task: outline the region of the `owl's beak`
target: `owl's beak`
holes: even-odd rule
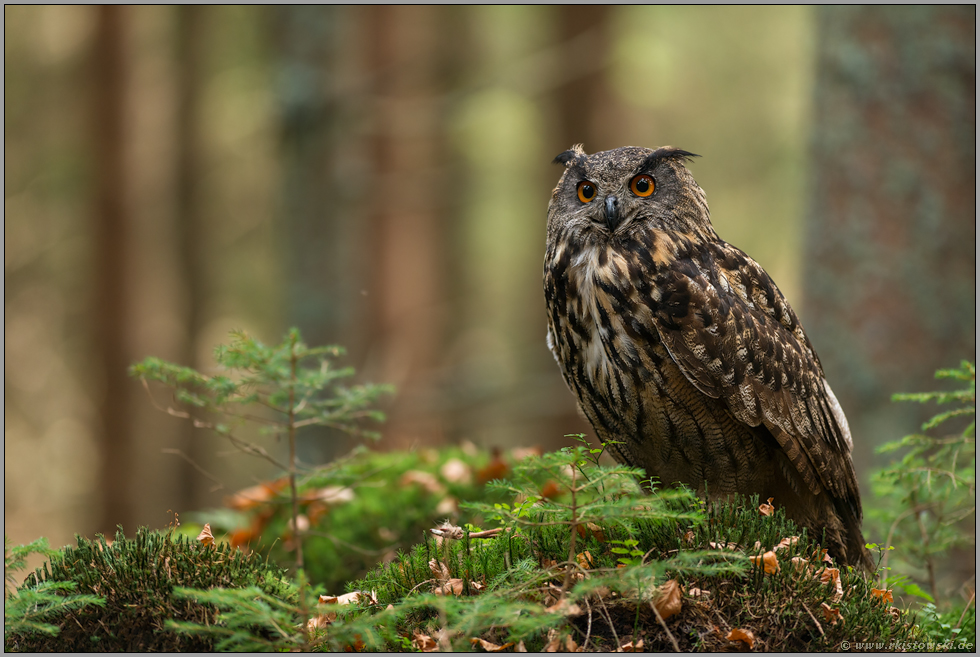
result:
[[[610,231],[615,230],[619,223],[618,200],[616,196],[611,195],[606,197],[605,202],[605,216],[607,225]]]

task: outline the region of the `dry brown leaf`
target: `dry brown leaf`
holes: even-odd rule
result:
[[[515,652],[522,653],[526,653],[527,651],[526,647],[523,641],[524,640],[520,640],[517,644],[515,648]]]
[[[805,558],[796,556],[791,558],[791,562],[793,566],[795,571],[802,573],[805,572],[809,574],[812,570],[809,563]]]
[[[839,569],[835,568],[826,567],[818,571],[817,575],[822,583],[833,583],[835,587],[835,593],[832,599],[835,602],[839,602],[843,597],[843,591]]]
[[[549,630],[547,637],[547,642],[542,652],[557,652],[561,645],[561,638],[558,634],[558,630],[554,629]]]
[[[486,466],[478,470],[477,477],[478,483],[483,484],[492,480],[505,478],[509,470],[509,466],[501,457],[500,448],[494,447],[491,452],[491,460]]]
[[[617,652],[639,652],[643,651],[644,642],[641,638],[639,641],[635,642],[631,641],[623,644],[618,647]]]
[[[485,652],[500,652],[514,645],[514,643],[510,642],[500,645],[478,638],[470,638],[471,644],[480,646]]]
[[[892,590],[888,589],[878,589],[872,588],[872,596],[880,598],[884,602],[894,602]]]
[[[338,615],[334,612],[330,612],[326,614],[320,614],[315,617],[308,620],[308,631],[312,631],[316,629],[321,629],[325,628],[335,620]]]
[[[460,578],[452,578],[444,582],[440,582],[434,590],[433,592],[437,595],[450,595],[461,596],[464,591],[464,581]]]
[[[589,551],[584,551],[576,555],[577,562],[582,569],[587,570],[594,567],[594,560],[592,556]]]
[[[376,597],[376,592],[354,591],[338,596],[320,595],[318,599],[319,603],[328,604],[333,604],[346,605],[359,602],[371,605],[378,604]]]
[[[581,615],[584,613],[580,606],[569,601],[569,598],[563,598],[556,603],[550,606],[546,607],[545,611],[552,613],[556,613],[568,617],[576,617]]]
[[[399,481],[402,486],[408,486],[414,484],[419,485],[430,493],[439,494],[445,493],[445,488],[434,474],[417,470],[411,470],[404,473]]]
[[[842,615],[839,609],[832,607],[825,602],[820,604],[826,622],[827,622],[832,626],[842,619]]]
[[[730,641],[736,641],[745,643],[748,649],[752,650],[755,639],[754,635],[751,631],[738,628],[734,628],[725,638]]]
[[[516,462],[520,461],[532,456],[541,456],[543,453],[543,448],[540,446],[535,446],[531,447],[518,447],[511,450],[509,454],[511,459]]]
[[[562,494],[563,490],[559,485],[559,484],[552,480],[547,480],[542,486],[539,491],[539,495],[543,498],[549,499],[553,499]]]
[[[780,566],[776,555],[774,551],[769,551],[759,556],[749,556],[750,560],[756,567],[762,565],[765,574],[772,574],[780,572]]]
[[[682,592],[680,586],[676,580],[672,579],[657,589],[658,596],[653,603],[653,607],[663,620],[665,620],[681,612],[682,605]]]
[[[450,579],[450,574],[446,565],[440,562],[436,559],[431,559],[428,564],[431,572],[438,579],[442,581]]]
[[[225,499],[226,506],[236,510],[248,510],[272,499],[281,490],[287,485],[288,481],[285,477],[271,482],[262,483],[239,491],[233,495]]]
[[[203,546],[208,547],[214,545],[215,541],[209,523],[206,523],[197,538],[197,539]]]
[[[458,510],[458,502],[453,496],[448,496],[439,501],[435,509],[435,513],[441,516],[446,516],[455,515]]]
[[[567,635],[565,641],[565,652],[581,652],[581,649],[571,636],[572,635]]]
[[[782,539],[777,545],[773,547],[773,552],[788,548],[798,542],[799,538],[798,536],[790,536]]]
[[[774,512],[774,506],[771,504],[774,498],[770,497],[767,502],[760,505],[759,510],[760,514],[766,516],[771,516]]]
[[[431,637],[416,630],[414,633],[413,643],[418,650],[425,653],[438,651],[438,646],[436,640]]]
[[[345,647],[345,652],[361,652],[365,647],[365,645],[360,634],[355,634],[355,640],[353,644],[350,644]]]
[[[721,549],[736,550],[739,544],[731,542],[725,544],[713,542],[709,542],[709,548],[721,550]]]
[[[684,542],[689,545],[693,544],[695,540],[695,533],[691,530],[689,530],[684,533],[683,540]]]
[[[445,480],[451,483],[466,484],[470,483],[473,477],[471,468],[458,458],[451,458],[444,463],[440,469],[440,473]]]

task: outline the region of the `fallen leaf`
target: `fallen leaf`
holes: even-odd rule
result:
[[[365,645],[360,634],[355,634],[355,638],[354,643],[349,645],[345,647],[345,652],[361,652],[365,647]]]
[[[835,568],[826,567],[818,571],[817,575],[822,583],[833,583],[835,587],[835,593],[832,599],[834,603],[841,600],[843,596],[843,591],[839,569]]]
[[[757,556],[750,556],[749,558],[756,567],[762,565],[765,574],[772,574],[780,572],[780,566],[775,552],[771,551],[767,551],[763,555]]]
[[[584,551],[576,555],[577,561],[579,565],[582,569],[587,570],[594,567],[594,560],[592,556],[589,551]]]
[[[872,588],[872,596],[880,598],[884,602],[894,602],[892,590],[888,589],[878,589]]]
[[[760,505],[759,510],[760,514],[764,516],[771,516],[774,512],[774,506],[771,504],[774,498],[770,497],[767,502]]]
[[[211,531],[210,524],[206,523],[197,538],[197,539],[203,546],[208,547],[214,545],[215,541]]]
[[[429,563],[430,572],[439,580],[447,580],[450,578],[450,574],[446,565],[433,558]]]
[[[565,652],[581,652],[580,648],[578,645],[570,635],[567,635],[565,641]]]
[[[557,652],[561,645],[561,638],[555,628],[548,631],[547,642],[542,652]]]
[[[425,653],[438,651],[438,646],[436,640],[431,637],[416,630],[414,633],[413,643],[418,650]]]
[[[296,517],[296,524],[299,528],[300,532],[305,532],[309,530],[311,525],[309,518],[305,514],[301,514]],[[287,528],[291,533],[293,529],[293,520],[291,517],[287,522]]]
[[[464,484],[470,483],[472,479],[472,473],[471,468],[458,458],[451,458],[445,462],[440,469],[440,473],[445,480],[451,483]]]
[[[691,530],[689,530],[684,533],[683,540],[684,542],[689,545],[693,544],[695,540],[695,533]]]
[[[777,545],[773,547],[773,551],[777,551],[788,548],[793,545],[797,544],[799,537],[797,536],[790,536],[782,539]]]
[[[576,525],[576,530],[581,538],[586,539],[591,535],[595,537],[599,542],[606,542],[604,531],[600,526],[591,522],[589,522],[584,525]]]
[[[682,594],[680,586],[676,580],[672,579],[667,582],[658,588],[658,596],[653,603],[654,610],[665,620],[679,613],[682,608]]]
[[[308,620],[308,631],[312,631],[316,629],[324,629],[336,619],[337,615],[335,612],[328,612],[330,613],[317,615],[317,616]]]
[[[526,647],[523,641],[524,640],[520,640],[517,644],[515,648],[515,652],[522,653],[526,653],[527,651]]]
[[[269,501],[276,496],[276,494],[286,486],[289,481],[285,478],[270,482],[266,482],[250,487],[241,490],[224,500],[227,507],[238,510],[247,510]]]
[[[617,652],[642,652],[644,643],[642,639],[641,639],[635,643],[632,641],[623,644],[619,646]]]
[[[434,474],[417,470],[411,470],[404,473],[398,482],[403,486],[408,486],[414,484],[420,485],[424,489],[430,493],[439,494],[445,493],[445,488],[438,480]]]
[[[500,645],[478,638],[471,638],[470,640],[472,645],[479,645],[485,652],[500,652],[515,644],[511,642],[501,645]]]
[[[303,500],[308,502],[319,501],[333,505],[338,505],[355,500],[355,494],[354,490],[348,487],[334,486],[328,486],[311,491],[303,496]]]
[[[569,598],[563,598],[556,603],[550,606],[545,609],[546,612],[560,614],[567,617],[576,617],[581,615],[584,613],[580,606],[569,601]]]
[[[723,544],[713,542],[709,542],[709,547],[720,550],[723,549],[732,550],[736,550],[739,544],[731,542]]]
[[[501,452],[499,447],[493,447],[491,451],[491,461],[477,472],[477,480],[481,485],[489,481],[505,478],[509,471],[509,467],[505,461],[501,458]]]
[[[791,558],[791,562],[794,568],[798,572],[804,572],[808,573],[812,571],[809,562],[805,558],[796,556]]]
[[[737,628],[730,631],[726,638],[728,641],[737,641],[745,643],[748,649],[751,650],[755,641],[754,634],[749,630],[745,630]]]
[[[532,447],[523,447],[513,448],[510,452],[510,458],[515,462],[520,461],[532,456],[540,456],[543,454],[543,450],[541,446],[536,446]]]
[[[447,496],[438,503],[435,509],[435,513],[442,516],[456,515],[458,508],[458,504],[456,499],[451,496]]]
[[[339,596],[319,595],[318,602],[325,604],[333,604],[346,605],[360,602],[365,604],[374,605],[378,604],[376,596],[376,592],[354,591]]]
[[[542,486],[539,491],[539,495],[543,498],[549,499],[553,499],[562,494],[563,490],[554,480],[547,480]]]
[[[832,626],[842,619],[842,615],[839,609],[830,607],[826,602],[820,604],[823,612],[826,623],[827,622]]]

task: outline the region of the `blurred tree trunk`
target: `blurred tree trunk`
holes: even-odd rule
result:
[[[203,231],[201,226],[203,219],[201,192],[204,170],[202,158],[202,136],[200,132],[200,109],[203,81],[204,21],[207,9],[198,5],[179,5],[176,9],[177,72],[176,173],[176,213],[175,222],[178,262],[177,270],[184,302],[184,331],[178,362],[189,367],[198,367],[196,344],[204,323],[205,252],[202,243]],[[189,510],[198,507],[201,477],[188,460],[181,459],[178,472],[177,501],[178,509]],[[180,448],[190,461],[199,464],[204,453],[200,448],[201,431],[186,422],[182,427]]]
[[[803,319],[819,353],[829,380],[851,421],[857,467],[868,466],[874,445],[913,432],[935,409],[889,402],[892,392],[933,390],[944,385],[933,381],[934,370],[975,358],[975,6],[819,7],[818,8],[818,46],[815,129],[812,147],[814,185],[806,231]]]
[[[132,528],[134,516],[132,497],[133,450],[130,442],[128,414],[131,383],[126,372],[129,362],[127,347],[128,326],[126,295],[127,267],[126,259],[130,224],[126,204],[128,181],[125,169],[125,115],[126,85],[125,8],[113,5],[99,7],[94,41],[95,109],[93,132],[96,140],[96,183],[94,227],[96,260],[95,269],[97,297],[96,342],[104,380],[104,394],[99,407],[102,432],[102,517],[98,529],[112,536],[117,523]]]
[[[439,75],[444,9],[439,7],[368,7],[365,18],[370,50],[367,54],[374,98],[371,119],[371,173],[364,190],[371,206],[366,233],[370,270],[366,291],[367,314],[368,374],[375,380],[393,383],[399,388],[385,428],[385,446],[406,448],[416,441],[426,444],[440,443],[444,432],[438,414],[430,402],[438,382],[438,367],[445,342],[446,317],[449,311],[445,304],[447,243],[446,236],[446,199],[453,194],[439,165],[445,148],[442,115],[444,89]]]
[[[608,26],[615,7],[608,5],[560,5],[556,8],[559,44],[578,41],[578,46],[564,55],[568,65],[577,67],[582,74],[566,73],[565,81],[555,89],[555,105],[558,111],[557,130],[560,145],[555,155],[577,143],[583,143],[589,153],[625,145],[606,143],[607,125],[613,106],[618,103],[618,95],[612,92],[606,74],[610,45]],[[582,62],[581,53],[585,53],[589,59]]]
[[[282,6],[274,9],[275,38],[279,55],[277,88],[281,119],[282,179],[282,204],[286,229],[287,322],[300,328],[304,339],[311,345],[337,344],[353,349],[349,362],[358,365],[361,356],[353,326],[363,299],[365,263],[359,262],[350,246],[359,242],[364,232],[364,220],[358,202],[366,177],[355,109],[348,100],[358,94],[348,93],[361,63],[349,56],[349,39],[356,21],[351,9],[338,6]],[[306,461],[325,462],[343,451],[347,442],[342,433],[322,427],[306,431],[300,438],[300,458]]]

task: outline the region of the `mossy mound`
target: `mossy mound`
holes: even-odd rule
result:
[[[5,636],[5,649],[9,651],[42,652],[129,651],[211,651],[215,640],[209,636],[180,634],[164,629],[166,620],[191,621],[207,625],[215,623],[217,611],[212,607],[172,596],[174,587],[205,589],[258,587],[267,594],[286,599],[295,594],[293,588],[284,577],[284,570],[226,545],[206,545],[172,532],[163,533],[140,528],[134,538],[127,538],[120,527],[113,542],[99,535],[93,540],[77,537],[77,547],[67,547],[49,562],[27,577],[20,590],[31,588],[46,582],[76,582],[75,593],[95,595],[105,599],[105,606],[91,605],[68,611],[52,621],[60,630],[55,637],[36,632]]]

